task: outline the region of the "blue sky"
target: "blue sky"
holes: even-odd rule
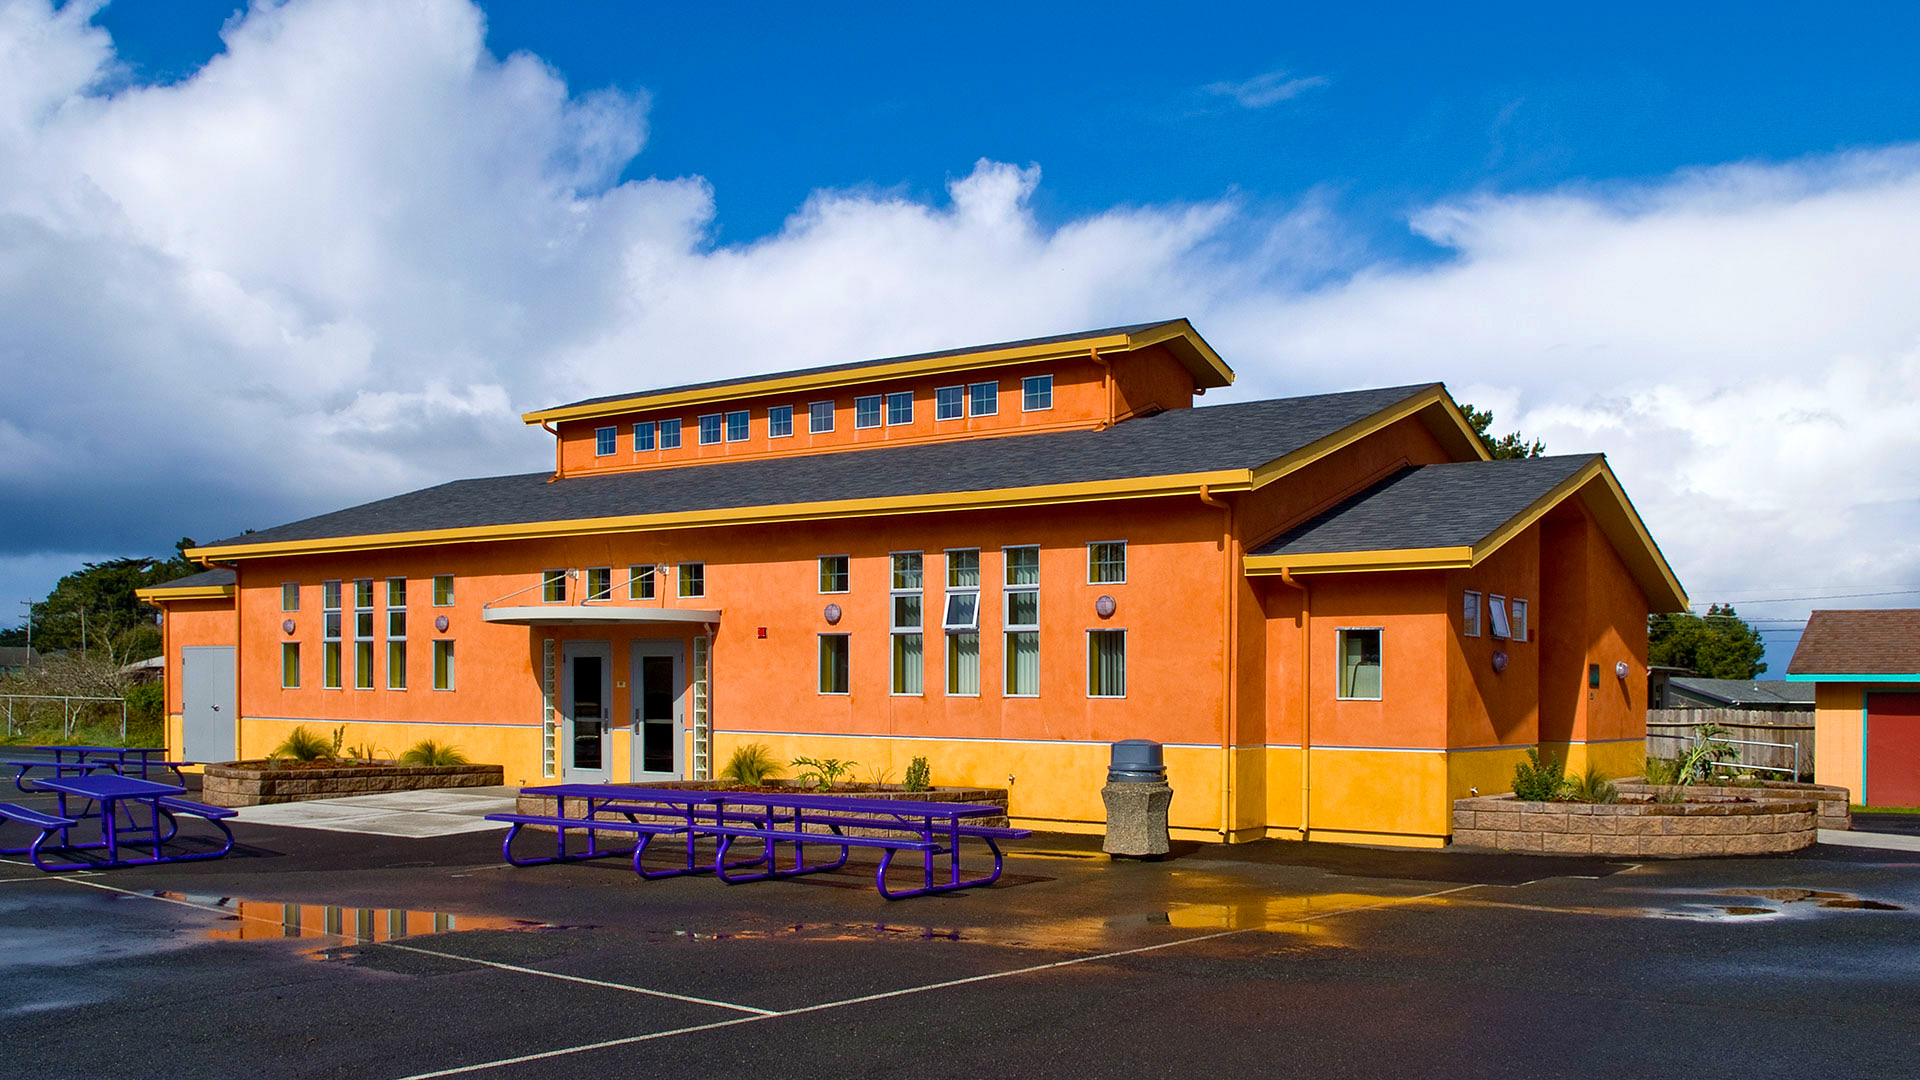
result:
[[[1826,5],[1198,5],[804,7],[299,0],[237,12],[233,0],[55,8],[46,0],[0,0],[0,226],[0,370],[22,392],[0,401],[0,617],[82,558],[168,550],[176,536],[218,537],[465,475],[538,468],[547,451],[515,418],[525,408],[677,378],[690,357],[720,375],[1188,314],[1241,372],[1241,398],[1438,379],[1561,452],[1605,450],[1697,601],[1874,593],[1837,604],[1920,603],[1920,442],[1906,405],[1920,393],[1920,82],[1911,78],[1914,10]],[[135,439],[99,438],[88,418],[113,410],[158,418]],[[1821,601],[1797,598],[1740,610],[1790,621]]]

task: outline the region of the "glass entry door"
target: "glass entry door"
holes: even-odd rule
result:
[[[606,642],[569,642],[564,643],[562,684],[560,703],[564,714],[566,751],[562,777],[569,782],[606,782],[611,779],[610,764],[609,729],[611,722],[611,644]]]
[[[632,645],[631,676],[633,710],[632,723],[632,778],[636,780],[685,779],[684,643],[679,641],[637,641]]]

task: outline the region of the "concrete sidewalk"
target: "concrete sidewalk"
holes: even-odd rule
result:
[[[1890,833],[1820,829],[1817,833],[1817,841],[1822,844],[1902,851],[1920,851],[1920,836],[1914,836]]]
[[[516,804],[518,787],[492,787],[409,791],[256,806],[239,809],[238,820],[253,824],[401,837],[424,838],[507,828],[505,824],[484,820],[486,814],[512,811]]]

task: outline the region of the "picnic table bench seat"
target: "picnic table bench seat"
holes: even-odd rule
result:
[[[10,820],[39,830],[39,836],[26,846],[0,848],[0,854],[11,855],[28,855],[37,865],[39,861],[39,848],[48,838],[78,824],[74,819],[47,813],[13,803],[0,803],[0,820]]]
[[[220,820],[237,816],[237,810],[209,805],[177,797],[163,797],[158,800],[158,804],[163,810],[205,818],[211,820]]]

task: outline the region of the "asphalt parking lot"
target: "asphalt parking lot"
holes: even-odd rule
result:
[[[500,863],[496,833],[411,840],[240,824],[235,855],[216,861],[52,877],[12,860],[0,864],[0,1043],[19,1075],[107,1077],[750,1076],[1471,1076],[1478,1077],[1915,1075],[1920,1045],[1920,853],[1818,847],[1795,857],[1640,864],[1447,852],[1402,852],[1286,843],[1186,847],[1164,863],[1108,862],[1089,838],[1042,835],[1016,845],[996,888],[889,904],[873,892],[870,865],[812,878],[728,887],[707,877],[641,881],[620,860],[514,869]]]

